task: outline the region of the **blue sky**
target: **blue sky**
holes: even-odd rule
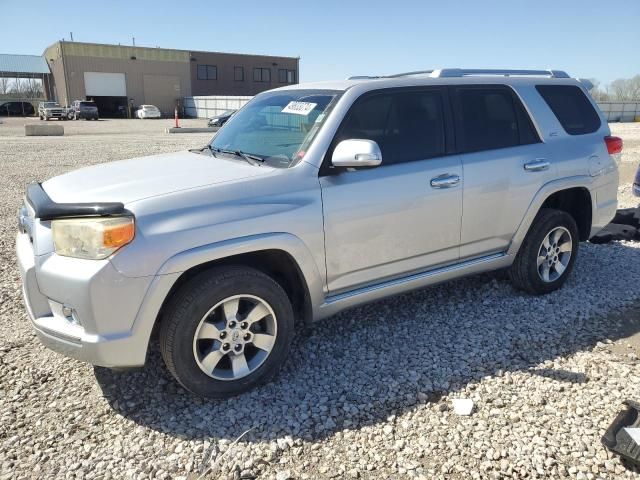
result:
[[[500,68],[562,68],[574,76],[594,77],[607,84],[615,79],[640,74],[640,0],[519,0],[379,1],[375,0],[215,1],[114,0],[110,1],[45,0],[0,0],[0,53],[41,54],[45,47],[72,32],[76,41],[130,44],[133,35],[139,45],[173,48],[301,56],[301,81],[333,79],[359,74],[382,74],[437,67]]]

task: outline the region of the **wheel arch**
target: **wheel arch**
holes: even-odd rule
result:
[[[180,274],[171,287],[164,299],[157,315],[154,328],[158,325],[166,305],[175,293],[192,278],[201,273],[214,268],[228,266],[242,266],[257,270],[273,278],[285,291],[291,302],[296,320],[301,318],[304,325],[312,322],[313,314],[311,298],[308,285],[301,268],[291,254],[281,249],[263,249],[226,256],[194,265]]]
[[[516,232],[513,237],[507,254],[516,255],[538,212],[543,208],[554,208],[565,211],[574,217],[577,223],[581,242],[589,239],[593,214],[596,207],[596,200],[589,187],[593,180],[590,176],[577,176],[569,178],[556,180],[545,184],[535,195]]]
[[[577,224],[580,241],[585,241],[589,239],[591,228],[593,212],[592,206],[593,202],[590,191],[584,187],[573,187],[568,189],[560,190],[548,196],[540,208],[552,208],[563,211],[571,215]]]

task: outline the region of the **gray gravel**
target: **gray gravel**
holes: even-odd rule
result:
[[[640,478],[601,446],[599,439],[626,398],[640,399],[640,363],[637,349],[624,347],[624,338],[640,330],[640,243],[582,244],[575,271],[563,290],[537,299],[517,292],[498,274],[468,278],[345,312],[314,326],[297,337],[288,363],[274,383],[228,401],[206,401],[189,395],[170,379],[154,349],[147,367],[134,372],[113,372],[66,359],[43,348],[34,337],[22,306],[14,251],[15,215],[25,184],[83,165],[201,145],[208,134],[168,135],[161,132],[168,122],[116,121],[65,123],[69,135],[61,138],[26,138],[18,136],[23,121],[11,119],[0,126],[0,280],[0,478],[197,478],[201,469],[209,468],[203,478],[317,479],[334,478],[532,478],[623,479]],[[474,400],[473,414],[461,418],[450,409],[454,397]]]

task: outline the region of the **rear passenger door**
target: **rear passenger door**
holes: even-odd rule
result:
[[[538,190],[546,183],[554,178],[554,165],[548,147],[541,141],[532,121],[518,96],[511,87],[504,85],[464,85],[450,88],[453,101],[457,150],[461,155],[465,181],[464,187],[460,255],[462,259],[482,256],[506,250],[531,201]]]
[[[459,158],[448,153],[453,150],[451,135],[453,128],[446,87],[383,90],[366,94],[358,99],[347,114],[327,154],[320,179],[324,214],[327,281],[330,292],[337,293],[457,261],[462,207],[462,170]],[[348,171],[329,167],[331,155],[338,142],[348,139],[367,139],[377,141],[382,153],[382,164],[376,168]]]

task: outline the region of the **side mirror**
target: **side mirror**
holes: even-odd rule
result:
[[[333,166],[338,167],[360,168],[373,167],[379,166],[382,162],[382,156],[381,151],[378,145],[375,141],[362,139],[348,139],[340,142],[334,150],[331,161]]]

